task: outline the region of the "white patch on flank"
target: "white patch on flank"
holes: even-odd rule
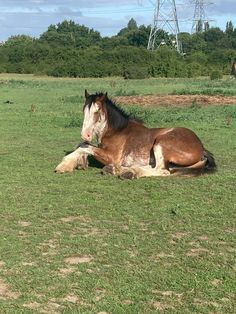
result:
[[[125,156],[123,162],[123,166],[128,167],[133,166],[134,164],[134,159],[132,154],[128,154],[130,155]]]
[[[135,155],[134,153],[132,153],[128,154],[128,155],[124,157],[122,165],[126,167],[141,166],[148,166],[149,161],[145,158],[140,157]]]

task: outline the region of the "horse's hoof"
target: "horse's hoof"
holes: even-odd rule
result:
[[[165,169],[161,169],[158,174],[160,176],[170,176],[171,174],[171,172],[169,170]]]
[[[130,180],[137,178],[136,174],[134,172],[130,171],[125,171],[127,172],[123,172],[119,177],[120,179],[125,180],[127,179]]]
[[[115,169],[115,167],[111,165],[106,165],[108,166],[104,166],[102,169],[102,172],[100,172],[104,175],[114,175],[116,174]]]
[[[75,165],[71,163],[65,163],[63,162],[57,166],[54,171],[56,173],[60,173],[71,172],[75,169]]]

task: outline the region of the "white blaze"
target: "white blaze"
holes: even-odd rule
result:
[[[87,105],[84,110],[84,118],[81,135],[83,139],[87,141],[91,141],[93,138],[95,134],[100,142],[100,140],[103,132],[107,124],[106,122],[105,115],[104,113],[100,112],[100,115],[98,121],[95,121],[94,114],[98,112],[100,109],[97,103],[96,102],[91,104],[90,109]]]

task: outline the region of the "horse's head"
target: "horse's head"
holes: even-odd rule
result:
[[[85,92],[85,104],[83,109],[84,117],[84,118],[81,135],[84,140],[90,142],[93,140],[94,136],[96,136],[98,141],[99,140],[100,140],[102,135],[105,130],[107,126],[107,122],[106,113],[104,106],[104,102],[106,101],[107,97],[107,93],[104,94],[102,93],[91,95],[90,96],[86,89]]]

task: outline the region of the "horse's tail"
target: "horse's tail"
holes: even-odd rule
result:
[[[214,158],[213,154],[211,152],[204,148],[204,158],[206,159],[206,163],[204,169],[203,169],[205,173],[212,173],[216,171],[217,171],[217,165]]]
[[[216,171],[217,169],[217,167],[213,154],[204,148],[203,156],[202,160],[198,161],[198,162],[190,166],[184,167],[175,167],[170,170],[170,171],[172,175],[181,176],[198,176],[205,173],[212,173]]]

